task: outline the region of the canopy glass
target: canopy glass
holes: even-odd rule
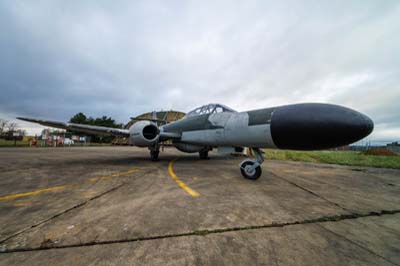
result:
[[[220,104],[211,103],[211,104],[204,105],[193,110],[188,113],[187,113],[186,117],[195,116],[205,114],[209,114],[227,112],[236,112],[236,111],[224,105]]]

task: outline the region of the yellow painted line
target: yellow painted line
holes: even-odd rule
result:
[[[34,191],[22,193],[11,195],[0,197],[0,201],[4,200],[8,200],[23,197],[30,196],[39,194],[52,191],[61,190],[66,188],[68,186],[55,186],[57,187],[52,187],[44,189],[42,189]]]
[[[95,182],[101,180],[109,179],[113,177],[117,177],[130,174],[140,171],[137,169],[133,169],[131,170],[130,170],[123,172],[118,173],[106,176],[93,178],[89,179],[90,182]]]
[[[184,190],[193,197],[197,197],[201,195],[200,194],[186,185],[185,183],[180,180],[174,172],[173,169],[173,165],[175,160],[173,160],[169,163],[168,170],[170,175],[175,182]]]
[[[22,193],[11,195],[4,196],[0,197],[0,201],[7,200],[36,195],[43,193],[55,191],[64,189],[68,187],[72,187],[77,185],[79,185],[75,183],[75,184],[64,185],[62,186],[58,186],[42,189],[37,190],[29,192]],[[108,179],[113,177],[117,177],[134,173],[140,171],[137,169],[134,169],[114,174],[106,176],[94,178],[92,178],[85,182],[83,183],[92,182],[96,182],[96,181]]]

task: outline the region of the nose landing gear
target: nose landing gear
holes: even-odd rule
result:
[[[247,159],[241,162],[240,167],[241,172],[244,178],[253,180],[257,180],[261,175],[262,174],[261,165],[263,163],[264,159],[262,151],[258,148],[251,148],[251,150],[256,156],[256,160]]]

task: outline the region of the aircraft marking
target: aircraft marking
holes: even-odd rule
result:
[[[186,185],[183,181],[180,180],[174,172],[173,169],[173,165],[176,159],[170,162],[168,167],[168,171],[172,179],[184,190],[190,195],[193,197],[197,197],[201,195],[200,194]]]
[[[69,184],[60,186],[56,186],[43,189],[27,192],[10,195],[8,195],[0,197],[0,201],[9,200],[24,197],[36,195],[43,193],[55,191],[62,190],[66,188],[73,187],[79,185],[76,183],[72,184]],[[98,177],[89,179],[89,180],[84,182],[84,183],[95,182],[102,180],[106,180],[115,177],[117,177],[134,173],[140,171],[137,169],[133,169],[126,171],[106,176]]]

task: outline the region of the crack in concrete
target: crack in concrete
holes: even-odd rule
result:
[[[23,229],[1,240],[0,239],[0,244],[4,243],[6,241],[23,233],[27,231],[43,224],[60,216],[80,207],[83,206],[89,202],[102,196],[117,189],[121,187],[121,186],[125,184],[123,183],[106,191],[89,199],[71,207],[48,218],[30,226]]]
[[[269,172],[276,177],[306,192],[327,202],[341,209],[350,213],[355,213],[350,210],[344,207],[337,203],[327,199],[312,191],[297,184],[297,183],[287,180],[287,179],[280,176],[279,176],[271,171]]]
[[[217,234],[238,231],[245,231],[270,228],[276,228],[297,225],[314,224],[328,222],[337,222],[347,220],[386,215],[392,215],[400,213],[400,209],[396,210],[381,210],[377,212],[373,211],[365,214],[358,213],[345,214],[329,216],[324,216],[312,219],[283,223],[274,223],[262,225],[248,226],[216,229],[208,230],[197,230],[184,233],[172,234],[144,237],[98,241],[94,241],[83,243],[55,246],[43,246],[31,248],[17,248],[0,251],[0,254],[21,252],[36,251],[55,249],[61,249],[78,247],[102,245],[135,242],[163,239],[192,236],[204,236],[212,234]]]
[[[73,210],[81,207],[85,205],[90,202],[118,189],[124,185],[128,183],[129,182],[122,182],[122,183],[93,197],[88,199],[73,206],[54,215],[30,226],[20,230],[5,238],[0,240],[0,244],[2,244],[7,241],[19,235],[39,226],[54,219],[67,213]],[[140,177],[145,175],[149,173],[150,172],[146,172],[139,176]],[[3,252],[1,251],[0,251],[1,254]]]
[[[384,260],[391,264],[398,266],[400,266],[392,261],[386,258],[364,246],[352,240],[348,239],[348,238],[325,227],[319,224],[318,226],[330,233],[336,236],[341,238],[350,243],[357,246],[362,249]]]

